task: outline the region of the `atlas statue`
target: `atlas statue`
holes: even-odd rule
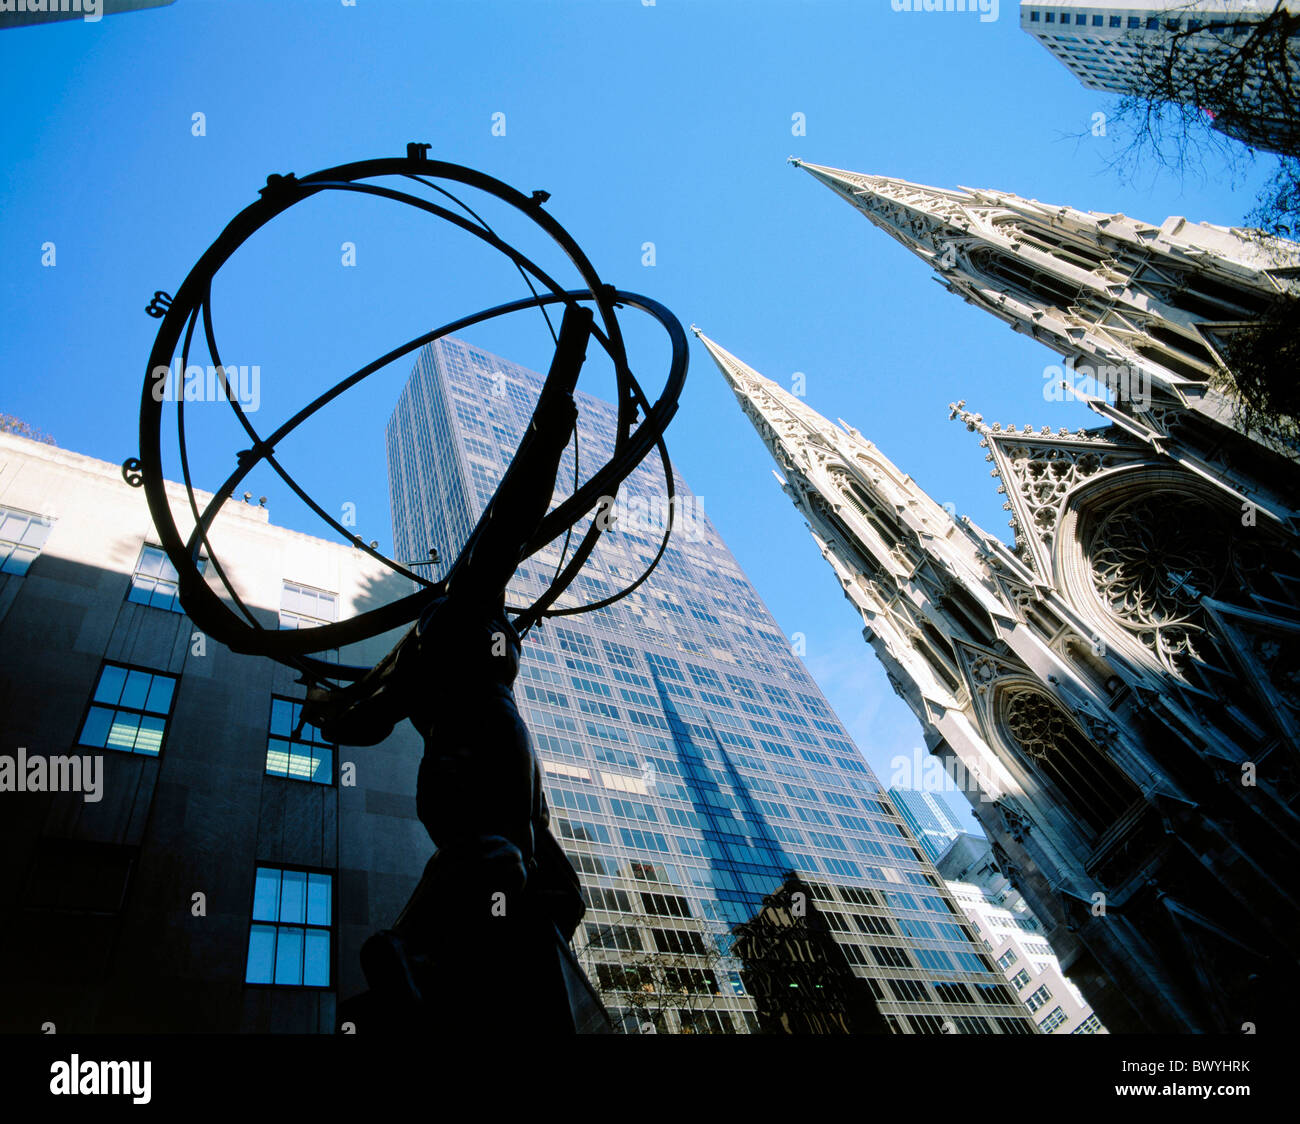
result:
[[[534,295],[454,322],[409,342],[342,380],[265,438],[255,431],[234,396],[226,396],[252,442],[205,510],[198,506],[184,453],[184,402],[176,402],[182,467],[195,527],[182,536],[166,496],[161,464],[161,404],[147,377],[141,410],[141,455],[122,466],[128,482],[144,487],[160,540],[178,571],[181,603],[195,623],[236,651],[271,656],[299,670],[306,689],[302,717],[329,742],[352,746],[376,745],[408,719],[424,740],[414,804],[435,849],[410,900],[390,928],[371,935],[360,951],[369,991],[340,1004],[339,1023],[359,1032],[604,1032],[612,1026],[569,946],[585,910],[579,877],[551,832],[539,761],[512,692],[527,631],[547,616],[569,615],[610,604],[642,583],[664,553],[672,519],[651,565],[624,590],[591,604],[560,608],[555,604],[590,555],[608,522],[593,517],[572,556],[532,606],[508,606],[508,588],[521,562],[564,534],[565,548],[578,521],[608,509],[619,485],[649,452],[658,450],[670,498],[673,476],[661,435],[676,407],[686,368],[685,336],[677,319],[654,300],[604,286],[565,230],[541,209],[545,192],[528,197],[480,173],[427,159],[427,146],[411,145],[406,157],[346,165],[304,178],[272,176],[260,199],[235,218],[195,267],[174,299],[157,292],[147,311],[163,319],[150,359],[150,373],[170,363],[178,344],[185,364],[198,321],[220,372],[210,310],[211,277],[249,235],[293,203],[323,190],[358,190],[417,206],[493,245],[513,260]],[[363,543],[312,501],[275,457],[275,445],[316,411],[381,366],[455,330],[510,312],[559,304],[565,308],[550,369],[518,449],[481,516],[442,579],[433,582]],[[343,622],[286,633],[261,628],[235,591],[209,542],[212,520],[254,465],[265,462],[326,521],[358,547],[416,583],[418,592]],[[614,456],[551,511],[563,455],[577,428],[576,386],[592,340],[611,357],[619,390]],[[475,187],[521,210],[551,236],[581,273],[585,288],[565,291],[434,179]],[[670,337],[673,354],[664,390],[652,406],[628,367],[615,309],[630,306],[657,318]],[[374,667],[348,667],[312,655],[405,624],[411,627]],[[417,181],[460,204],[469,220],[428,199],[370,182],[393,174]],[[196,565],[202,555],[225,586],[226,600],[218,595]]]

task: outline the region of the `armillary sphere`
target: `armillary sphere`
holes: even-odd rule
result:
[[[337,664],[312,654],[370,638],[413,621],[445,587],[376,550],[338,522],[305,491],[276,457],[276,446],[322,408],[378,370],[442,337],[520,310],[589,307],[594,311],[590,334],[610,357],[617,381],[617,420],[613,455],[545,518],[520,559],[529,557],[563,533],[567,538],[586,515],[608,508],[620,484],[654,448],[663,465],[669,516],[657,553],[637,579],[613,595],[571,608],[554,607],[596,546],[607,520],[594,517],[571,557],[563,558],[548,588],[530,605],[508,607],[521,634],[544,617],[579,613],[610,605],[643,583],[662,557],[673,525],[673,473],[662,434],[676,410],[687,367],[687,341],[680,322],[660,302],[604,284],[572,236],[543,209],[547,192],[523,193],[482,172],[427,158],[428,145],[410,144],[405,155],[344,164],[303,177],[272,174],[257,199],[231,221],[197,262],[173,297],[159,290],[145,311],[162,320],[148,362],[140,409],[140,455],[123,464],[123,475],[131,485],[143,487],[161,545],[179,575],[179,601],[195,625],[236,652],[266,656],[298,669],[310,684],[359,680],[370,668]],[[341,379],[268,434],[256,430],[226,380],[217,347],[210,304],[213,278],[239,247],[272,219],[304,200],[325,191],[356,192],[411,207],[460,228],[511,259],[532,295],[456,319],[406,342]],[[208,539],[213,520],[251,471],[261,463],[266,463],[303,502],[345,540],[418,585],[415,593],[343,621],[295,631],[264,628],[239,596]],[[163,397],[155,393],[156,372],[173,364],[179,350],[181,370],[187,367],[191,344],[200,324],[226,398],[250,444],[235,455],[233,468],[202,509],[195,494],[187,452],[183,394],[175,399],[180,468],[195,528],[182,535],[168,501],[162,467]],[[559,247],[581,276],[583,288],[565,289],[525,255],[504,241],[446,185],[476,189],[505,203],[529,219]],[[629,366],[617,312],[626,306],[647,314],[662,326],[671,343],[671,363],[658,400],[651,405]],[[198,565],[205,557],[226,597],[209,585]],[[373,180],[401,176],[404,190]],[[558,355],[547,385],[563,366]],[[411,194],[418,184],[428,195]]]

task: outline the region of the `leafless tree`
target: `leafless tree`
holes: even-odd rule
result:
[[[659,930],[676,936],[679,947],[659,948],[644,927],[661,919],[628,912],[614,921],[585,928],[586,940],[577,950],[576,956],[607,1006],[631,1010],[635,1027],[620,1027],[628,1032],[673,1033],[682,1022],[682,1013],[712,1011],[722,994],[724,962],[715,939],[720,933],[704,928]],[[628,932],[636,932],[633,947],[629,947]],[[680,1013],[675,1021],[667,1017],[669,1010]],[[730,1019],[729,1012],[721,1011],[724,1026]],[[683,1034],[697,1031],[682,1029]]]
[[[26,422],[12,415],[0,413],[0,432],[9,433],[24,437],[50,445],[55,445],[56,443],[53,437],[33,427]]]
[[[1131,64],[1131,91],[1123,95],[1111,120],[1121,125],[1128,138],[1114,165],[1129,176],[1148,159],[1181,175],[1213,169],[1238,179],[1261,152],[1276,155],[1277,165],[1246,219],[1264,256],[1280,265],[1292,265],[1290,248],[1277,239],[1300,240],[1300,7],[1295,0],[1278,0],[1270,11],[1209,13],[1203,3],[1190,2],[1162,13],[1159,33],[1129,37],[1136,48]],[[1219,334],[1225,367],[1212,383],[1234,402],[1238,422],[1271,445],[1284,450],[1300,448],[1300,393],[1294,373],[1300,345],[1300,297],[1283,291],[1254,320]]]
[[[1131,37],[1137,49],[1130,65],[1131,91],[1123,95],[1111,119],[1127,128],[1128,142],[1116,162],[1131,171],[1149,159],[1179,173],[1204,169],[1211,160],[1238,177],[1260,152],[1274,153],[1279,161],[1272,178],[1260,194],[1247,221],[1265,232],[1287,238],[1297,237],[1300,220],[1300,14],[1293,0],[1277,0],[1273,9],[1264,13],[1228,12],[1208,15],[1203,4],[1189,3],[1162,13],[1160,33]]]
[[[1300,451],[1300,380],[1296,376],[1300,359],[1300,296],[1284,292],[1278,295],[1260,317],[1233,330],[1220,333],[1220,347],[1226,366],[1212,382],[1215,388],[1225,393],[1233,403],[1238,424],[1283,453]]]

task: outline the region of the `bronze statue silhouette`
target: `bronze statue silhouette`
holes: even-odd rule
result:
[[[553,368],[514,459],[483,515],[449,571],[444,589],[387,657],[356,683],[340,690],[309,689],[304,715],[328,740],[345,745],[375,745],[408,717],[425,740],[416,793],[417,813],[437,848],[413,896],[392,929],[372,936],[362,948],[362,965],[372,990],[388,1007],[384,1020],[391,1023],[395,1008],[414,1019],[461,1005],[448,997],[456,982],[479,967],[492,974],[496,1000],[486,1002],[481,990],[462,999],[498,1020],[545,1018],[552,1029],[602,1030],[603,1010],[567,949],[584,909],[578,877],[551,833],[538,760],[511,689],[520,667],[521,639],[505,613],[505,592],[526,548],[548,510],[561,460],[577,421],[573,394],[592,321],[591,311],[577,307],[566,310]],[[553,1003],[515,1002],[546,988],[546,977],[569,997],[557,1022]],[[459,1009],[457,1026],[472,1016]]]
[[[567,945],[584,911],[578,877],[550,832],[538,763],[511,694],[520,659],[520,636],[545,617],[591,611],[613,604],[645,582],[664,555],[672,525],[673,471],[662,435],[675,413],[689,362],[682,324],[662,303],[604,283],[573,238],[546,209],[547,191],[522,192],[479,171],[431,158],[428,144],[410,143],[405,155],[350,162],[306,175],[276,174],[223,229],[172,294],[157,289],[145,312],[160,321],[140,393],[139,452],[121,465],[125,483],[142,489],[161,546],[177,571],[180,603],[197,628],[237,653],[268,657],[296,670],[308,689],[302,716],[340,745],[374,745],[409,718],[426,743],[415,796],[416,811],[437,848],[414,895],[392,928],[366,942],[361,958],[372,992],[341,1004],[362,1028],[463,1027],[480,1015],[479,1028],[497,1030],[502,1021],[545,1031],[608,1029],[608,1020]],[[211,312],[212,281],[249,237],[298,204],[333,191],[379,198],[448,224],[512,261],[530,293],[422,332],[334,382],[269,431],[261,431],[227,387],[224,397],[246,439],[223,481],[201,498],[191,475],[183,400],[166,409],[155,376],[175,363],[188,367],[192,346],[206,346],[218,371],[223,369]],[[445,579],[434,581],[383,554],[313,500],[276,455],[280,444],[350,389],[412,352],[463,329],[529,310],[565,309],[549,376],[517,456]],[[271,471],[344,541],[419,588],[342,620],[301,630],[276,630],[244,600],[210,540],[215,518],[253,472]],[[653,452],[662,464],[670,515],[658,551],[627,587],[586,604],[553,608],[580,573],[605,527],[596,517],[545,591],[524,609],[506,608],[504,593],[521,560],[584,520]],[[575,425],[573,394],[589,342],[598,345],[612,365],[619,403],[613,455],[549,513],[559,461]],[[624,308],[646,315],[666,332],[672,351],[661,395],[652,404],[631,369],[618,313]],[[513,211],[580,279],[571,289],[489,227],[458,193],[467,191]],[[319,655],[413,624],[402,639],[376,667],[348,666]],[[189,515],[176,505],[164,469],[164,415],[173,416]]]

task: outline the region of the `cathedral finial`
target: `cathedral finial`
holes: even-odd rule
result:
[[[969,412],[965,408],[967,402],[963,399],[949,405],[949,420],[960,419],[966,426],[969,431],[978,431],[983,434],[988,433],[988,428],[983,422],[982,414]]]

